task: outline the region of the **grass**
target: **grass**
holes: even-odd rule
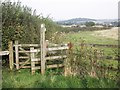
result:
[[[73,43],[73,46],[77,47],[79,46],[75,44],[80,44],[82,39],[83,41],[84,39],[85,43],[86,43],[90,44],[88,43],[95,44],[105,44],[118,45],[118,40],[110,39],[111,38],[106,38],[99,36],[95,36],[91,35],[93,34],[93,31],[80,31],[82,32],[74,33],[67,33],[65,39],[64,38],[65,42],[68,42],[69,41]],[[116,57],[117,54],[115,53],[118,53],[118,48],[113,48],[99,47],[95,47],[99,50],[103,50],[104,54],[104,55],[108,57],[108,59],[101,60],[97,61],[101,63],[101,65],[105,65],[106,67],[111,66],[112,66],[112,67],[117,69],[118,67],[118,61],[117,60],[113,60],[114,57]],[[110,74],[112,74],[108,76],[111,76],[107,78],[115,77],[117,72],[115,71],[111,71]],[[113,57],[113,58],[109,58],[109,57]]]
[[[83,78],[68,76],[69,77],[65,77],[61,75],[39,75],[41,74],[36,72],[34,75],[32,75],[30,74],[30,70],[20,69],[22,70],[16,71],[11,71],[8,69],[3,69],[3,81],[2,85],[4,85],[1,87],[6,88],[116,88],[118,87],[115,82],[116,81],[113,81],[109,79],[100,79],[88,77]]]
[[[63,39],[65,43],[70,42],[74,43],[73,44],[73,45],[82,43],[81,42],[81,40],[84,40],[86,44],[87,43],[90,44],[88,43],[95,44],[105,44],[118,45],[118,41],[113,39],[107,38],[96,36],[94,36],[92,35],[93,31],[80,31],[82,32],[75,33],[71,32],[73,33],[68,33],[63,37],[66,39]],[[114,57],[115,57],[116,54],[114,53],[118,53],[118,48],[111,48],[101,47],[97,47],[98,49],[103,50],[105,56]],[[113,64],[113,67],[117,67],[118,63],[118,61],[114,60],[114,61],[111,59],[106,59],[108,60],[103,60],[103,62],[107,65]]]
[[[70,33],[66,34],[65,38],[65,42],[72,41],[70,42],[77,43],[75,42],[80,43],[81,38],[82,39],[86,41],[86,43],[90,43],[101,44],[108,44],[117,45],[118,43],[118,41],[113,39],[101,37],[97,37],[92,35],[93,31],[80,31],[82,32],[74,33]]]
[[[80,78],[79,76],[73,76],[75,77],[69,76],[65,77],[61,75],[55,75],[49,74],[41,75],[41,74],[37,72],[33,75],[32,76],[30,70],[25,69],[21,69],[18,71],[10,71],[10,70],[6,68],[7,69],[3,69],[3,80],[2,87],[5,88],[115,88],[120,87],[116,85],[116,81],[113,80],[109,78],[93,78],[89,76],[85,76],[84,78]],[[71,41],[72,43],[76,43],[76,42],[80,44],[82,38],[83,39],[84,39],[86,43],[104,44],[118,44],[118,41],[116,40],[106,38],[98,37],[91,35],[93,33],[89,31],[83,31],[85,32],[73,33],[69,33],[65,34],[64,39],[61,41],[64,43]],[[116,52],[117,50],[110,48],[98,48],[104,50],[104,54],[106,55],[110,55],[115,56],[114,54],[114,50]],[[112,64],[114,65],[112,66],[116,68],[118,64],[117,61],[109,60],[104,60],[100,62],[103,63],[107,65],[108,66]],[[115,74],[114,72],[110,74]],[[51,71],[50,73],[52,73]]]

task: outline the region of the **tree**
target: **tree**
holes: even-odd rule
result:
[[[88,27],[94,26],[96,24],[93,22],[87,22],[84,24]]]

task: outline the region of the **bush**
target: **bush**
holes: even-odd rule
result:
[[[21,43],[39,43],[40,39],[40,27],[41,23],[45,23],[47,31],[46,32],[46,39],[48,39],[49,41],[50,37],[54,34],[53,33],[57,31],[58,28],[59,30],[59,26],[50,19],[49,17],[45,18],[44,17],[40,15],[36,15],[36,10],[32,10],[32,9],[26,6],[22,6],[21,3],[22,2],[13,2],[13,3],[9,1],[4,1],[0,7],[2,7],[2,33],[1,31],[2,35],[2,48],[3,50],[7,49],[8,44],[7,46],[9,40],[17,40]]]

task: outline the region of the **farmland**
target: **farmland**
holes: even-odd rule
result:
[[[93,35],[98,36],[104,37],[107,38],[111,38],[117,40],[118,40],[118,28],[116,27],[113,28],[108,30],[100,31],[95,31],[93,34]]]
[[[80,39],[84,39],[87,43],[91,43],[102,44],[110,44],[115,45],[113,44],[117,45],[118,43],[118,39],[117,41],[118,37],[117,39],[118,36],[118,31],[116,27],[116,30],[113,30],[112,28],[112,32],[110,28],[110,30],[106,30],[96,31],[85,31],[81,32],[83,31],[75,33],[70,33],[66,34],[66,35],[65,39],[73,42],[80,42]],[[108,38],[103,36],[105,35],[106,36],[110,37],[110,36],[113,38]],[[109,36],[108,33],[108,32],[111,33]],[[102,36],[100,35],[103,34],[103,33],[105,34]],[[111,36],[111,35],[112,33],[114,35]],[[115,37],[116,39],[114,39]]]
[[[35,75],[32,75],[31,76],[29,68],[28,70],[10,71],[8,70],[10,69],[3,69],[3,88],[9,88],[7,87],[16,88],[49,88],[82,88],[86,88],[84,87],[91,88],[96,88],[94,87],[100,88],[109,87],[107,88],[113,87],[111,88],[117,87],[116,82],[109,78],[108,79],[102,78],[97,79],[97,78],[86,76],[82,79],[83,78],[78,79],[80,78],[73,76],[75,77],[65,77],[61,75],[55,75],[53,74],[57,71],[47,71],[45,76],[40,75],[39,72],[36,72]],[[118,43],[118,41],[114,39],[106,38],[97,36],[93,36],[94,31],[83,31],[85,32],[73,33],[68,33],[64,34],[64,39],[61,40],[64,40],[63,43],[70,42],[72,42],[74,45],[78,43],[80,44],[81,42],[81,40],[85,40],[86,43],[106,44],[110,44],[115,45],[113,44],[117,45]],[[118,62],[114,60],[104,60],[101,62],[109,66],[110,65],[112,64],[114,68],[117,68]],[[106,55],[114,55],[114,52],[112,52],[116,49],[112,48],[101,48],[101,47],[98,49],[104,49]],[[115,74],[115,72],[112,72],[113,77]],[[9,72],[9,76],[7,76],[8,74]],[[26,78],[26,81],[23,80],[25,80]],[[97,83],[99,84],[94,84]],[[41,77],[41,81],[40,79]],[[12,80],[12,84],[11,82]],[[24,76],[24,79],[23,78]],[[70,82],[72,83],[69,83]]]
[[[14,3],[8,2],[10,1],[6,1],[2,3],[2,48],[1,50],[9,52],[9,55],[2,56],[2,88],[116,88],[120,87],[119,85],[118,58],[119,57],[118,50],[118,41],[116,36],[118,32],[111,36],[111,32],[110,27],[97,28],[91,27],[80,28],[78,27],[66,28],[62,28],[61,26],[54,22],[48,17],[36,15],[36,10],[32,11],[33,10],[26,6],[22,6],[20,2]],[[92,44],[100,44],[104,46],[95,45],[89,45]],[[114,47],[108,47],[110,45],[117,45]],[[59,64],[62,64],[61,67],[59,67]],[[24,66],[28,67],[23,69]],[[103,47],[106,45],[108,45],[107,47]],[[62,47],[64,49],[59,49]],[[103,29],[108,29],[106,30]]]
[[[64,38],[65,42],[68,42],[69,41],[73,43],[73,45],[77,45],[76,46],[81,43],[81,40],[85,40],[83,41],[88,44],[90,43],[91,44],[95,44],[110,45],[118,45],[118,39],[117,41],[118,37],[117,39],[118,35],[118,31],[116,27],[115,29],[104,30],[98,31],[85,31],[81,32],[83,31],[76,33],[70,33],[66,34],[65,39]],[[104,54],[108,56],[115,56],[115,53],[118,53],[118,48],[114,48],[100,47],[96,47],[103,50],[104,50]],[[116,68],[117,66],[117,61],[112,61],[111,63],[111,60],[106,60],[103,62],[107,62],[113,64]],[[104,33],[104,35],[104,36],[101,36],[101,33]],[[99,33],[99,35],[96,35],[96,33]],[[106,31],[110,33],[106,33],[103,32],[107,32]],[[110,36],[112,33],[113,35],[110,37]],[[110,35],[107,34],[111,33],[110,34]],[[104,37],[105,35],[107,37]]]

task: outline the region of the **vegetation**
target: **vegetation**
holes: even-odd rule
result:
[[[2,48],[3,50],[7,49],[7,45],[9,40],[19,40],[20,43],[39,43],[39,39],[37,39],[41,36],[39,36],[40,32],[38,31],[40,31],[40,27],[41,23],[45,23],[47,29],[46,34],[47,37],[45,38],[49,40],[51,36],[52,36],[55,31],[56,33],[56,29],[59,29],[59,26],[52,21],[49,17],[45,18],[41,15],[36,15],[36,10],[32,10],[32,9],[26,6],[22,6],[20,2],[13,2],[13,3],[9,1],[4,1],[0,7],[2,7]]]
[[[104,87],[109,88],[114,88],[119,87],[114,83],[115,82],[109,79],[102,79],[104,78],[98,79],[90,77],[86,77],[82,78],[69,76],[65,77],[62,75],[44,75],[44,76],[39,73],[36,72],[34,75],[31,75],[30,70],[24,70],[14,71],[10,71],[6,69],[3,69],[3,88],[106,88]]]
[[[82,31],[78,33],[69,33],[64,36],[65,37],[65,42],[69,41],[72,42],[75,48],[73,49],[75,49],[73,53],[70,55],[72,55],[71,58],[72,58],[70,62],[71,62],[71,65],[69,65],[74,67],[73,69],[79,68],[78,69],[77,73],[81,72],[80,73],[80,77],[83,71],[83,76],[87,74],[90,71],[86,69],[88,69],[92,68],[92,66],[95,65],[90,62],[96,62],[94,63],[98,66],[107,67],[111,67],[112,65],[112,67],[117,69],[119,65],[118,66],[119,62],[117,61],[119,56],[118,52],[118,48],[114,48],[100,47],[94,47],[84,46],[84,44],[90,44],[88,43],[95,44],[93,43],[100,44],[107,44],[118,45],[118,41],[113,39],[98,37],[92,35],[93,32],[88,31],[82,32]],[[107,77],[108,78],[112,78],[108,76],[109,75],[111,75],[114,79],[116,76],[116,80],[118,80],[119,76],[119,72],[117,71],[112,71],[112,72],[108,70],[109,71],[104,71],[108,74]],[[102,55],[100,55],[101,54],[96,52],[96,51],[101,52],[103,52],[103,54],[106,58],[101,58],[97,58],[97,56],[99,57],[99,55],[102,56]],[[97,71],[96,71],[94,71],[99,73],[98,76],[100,75],[100,72],[97,72],[100,71],[98,68],[94,67]],[[113,60],[113,56],[115,58],[116,56],[117,60]],[[82,46],[84,48],[81,48],[81,44]],[[104,72],[102,75],[104,76]],[[82,70],[79,69],[82,68]],[[76,67],[77,66],[79,67]]]
[[[2,3],[2,9],[3,7],[2,14],[3,17],[2,22],[3,27],[2,34],[3,39],[2,42],[3,46],[3,50],[7,49],[7,44],[9,40],[19,40],[20,43],[39,43],[40,32],[39,34],[39,32],[41,23],[45,23],[47,31],[46,34],[46,40],[47,38],[50,42],[59,43],[66,43],[70,42],[74,43],[74,47],[70,50],[69,51],[67,61],[68,59],[68,66],[66,67],[70,68],[71,66],[71,72],[74,73],[70,76],[65,77],[62,75],[58,75],[58,73],[55,75],[56,72],[59,72],[59,70],[54,71],[48,70],[47,71],[45,75],[41,75],[38,70],[34,75],[31,75],[30,70],[24,69],[10,71],[8,68],[6,62],[3,66],[3,78],[2,87],[5,88],[116,88],[120,86],[118,85],[117,84],[117,79],[118,75],[116,71],[111,71],[103,69],[108,66],[111,68],[112,67],[117,68],[118,62],[113,60],[109,61],[106,60],[102,58],[98,58],[99,53],[97,52],[101,52],[100,55],[104,54],[102,53],[104,52],[107,56],[111,55],[116,57],[118,53],[117,53],[115,49],[114,48],[115,54],[111,48],[110,49],[106,48],[102,48],[88,47],[83,44],[88,43],[109,44],[118,44],[117,41],[113,40],[114,39],[109,39],[93,36],[91,35],[93,30],[97,30],[99,28],[94,28],[90,27],[84,28],[75,27],[71,28],[62,28],[53,22],[49,17],[45,18],[43,16],[34,14],[36,13],[35,9],[34,11],[26,6],[21,6],[20,2],[15,3],[7,2],[6,1]],[[90,75],[90,73],[95,71],[96,75],[94,76]],[[101,66],[102,70],[99,69],[94,66],[96,65]],[[70,31],[77,31],[75,32],[82,31],[78,33],[73,33]],[[71,33],[63,33],[66,32],[66,31]],[[85,30],[90,30],[88,31]]]
[[[68,27],[62,28],[58,31],[61,32],[65,33],[78,32],[76,33],[83,31],[93,31],[104,30],[112,28],[110,27],[82,27],[76,26],[78,27]]]
[[[86,43],[90,43],[93,44],[91,43],[100,44],[107,44],[118,45],[118,40],[116,40],[108,38],[101,37],[97,37],[91,34],[95,33],[91,31],[80,31],[82,32],[73,33],[75,32],[71,33],[73,32],[65,34],[63,32],[64,36],[64,40],[63,38],[64,42],[65,42],[69,41],[73,43],[82,43],[80,42],[82,38],[83,41],[84,39]]]
[[[93,22],[87,22],[84,24],[88,27],[94,26],[96,24]]]
[[[101,71],[97,68],[95,68],[95,72],[97,72],[97,79],[96,77],[92,77],[87,73],[90,72],[92,67],[91,63],[90,58],[94,61],[95,57],[94,50],[98,50],[99,51],[101,49],[84,47],[83,48],[77,45],[75,48],[74,52],[72,52],[68,55],[70,55],[68,59],[69,59],[71,64],[69,65],[72,67],[72,71],[76,72],[76,69],[78,74],[77,76],[69,76],[65,77],[62,75],[54,73],[59,71],[54,71],[48,70],[44,76],[42,75],[40,75],[39,71],[34,74],[36,75],[31,75],[29,70],[20,69],[19,71],[11,71],[8,69],[3,69],[3,88],[117,88],[120,86],[118,85],[117,84],[117,76],[118,78],[116,71],[104,71],[104,69],[103,69],[101,74]],[[66,41],[64,43],[68,41],[75,42],[73,43],[78,42],[82,44],[89,42],[94,43],[109,44],[107,43],[112,44],[112,41],[117,44],[117,41],[115,41],[111,39],[106,39],[104,38],[103,42],[99,42],[102,40],[98,38],[98,42],[97,43],[95,39],[91,40],[90,41],[90,36],[95,38],[96,37],[92,36],[90,32],[83,32],[81,33],[74,33],[65,34],[64,37],[66,37]],[[104,68],[110,65],[110,67],[113,66],[111,67],[117,68],[117,61],[111,60],[106,60],[99,59],[96,63]],[[107,51],[103,51],[107,54],[113,54],[112,50],[110,49],[104,49]],[[85,54],[90,54],[90,56],[89,56]],[[84,41],[84,40],[88,40],[88,41]],[[78,40],[80,41],[75,41]],[[61,36],[63,36],[62,34]],[[81,36],[81,40],[80,38]],[[9,73],[9,77],[8,75]],[[110,51],[112,52],[109,52]],[[105,72],[107,73],[104,73]]]

